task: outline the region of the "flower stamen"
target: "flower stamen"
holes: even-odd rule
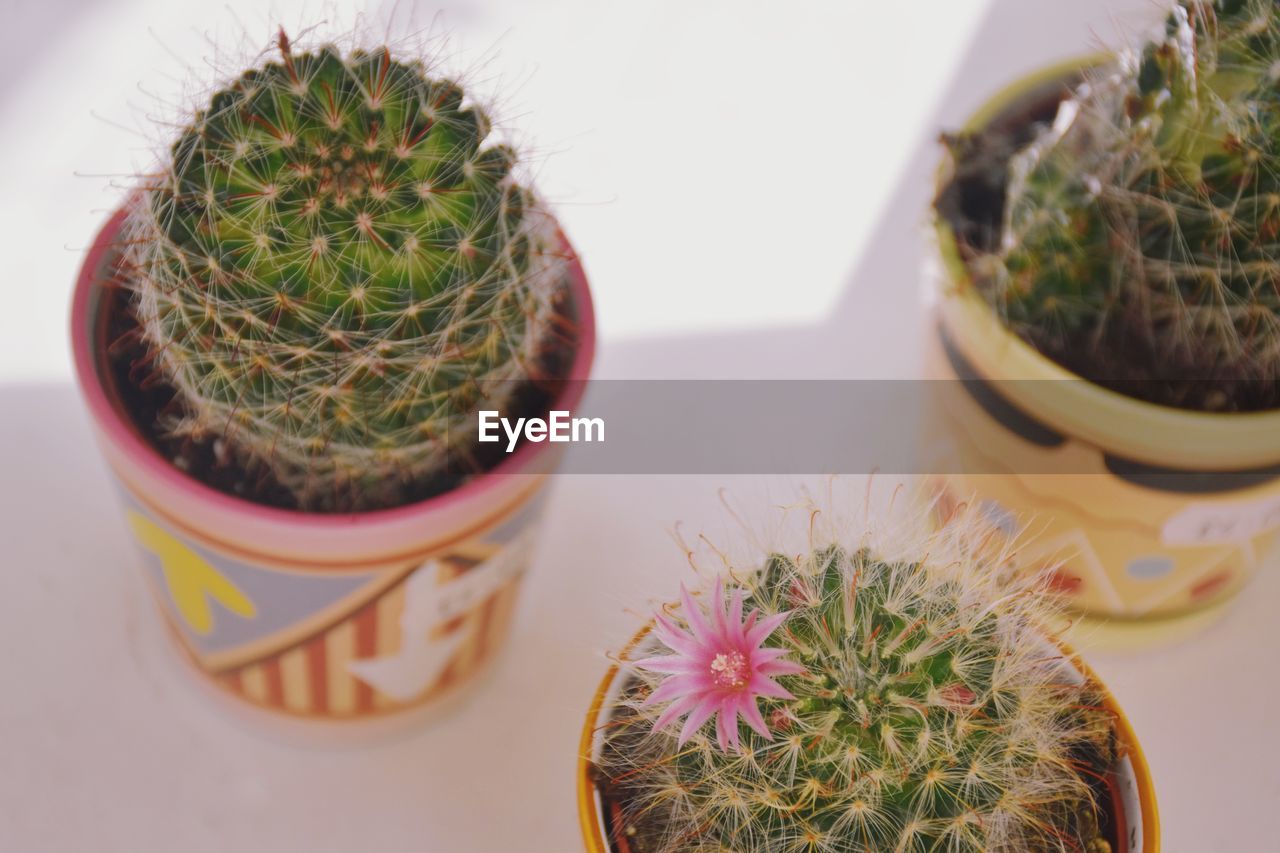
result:
[[[728,652],[717,654],[710,664],[710,671],[713,682],[720,687],[730,689],[740,689],[746,685],[747,681],[746,677],[747,663],[745,657],[738,651],[732,650]]]

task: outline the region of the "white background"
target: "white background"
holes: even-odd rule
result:
[[[466,705],[433,727],[364,749],[318,750],[286,745],[244,730],[209,706],[173,673],[83,413],[68,381],[64,309],[81,249],[114,201],[128,175],[148,165],[149,141],[127,131],[152,96],[183,91],[176,54],[202,68],[207,33],[247,32],[254,47],[264,46],[274,21],[349,20],[350,9],[283,4],[270,16],[256,3],[7,2],[0,41],[0,157],[4,176],[0,211],[0,543],[0,851],[571,851],[579,848],[572,781],[582,715],[605,665],[604,652],[632,633],[648,600],[671,595],[686,566],[664,531],[721,526],[716,488],[728,484],[742,503],[765,505],[760,478],[566,477],[559,479],[510,650]],[[473,81],[503,90],[502,109],[536,158],[542,185],[584,257],[599,307],[601,376],[913,376],[918,367],[926,309],[918,298],[924,221],[939,129],[956,126],[987,94],[1034,66],[1091,49],[1158,16],[1150,0],[954,0],[805,3],[496,1],[444,7],[398,2],[370,18],[407,17],[452,36],[448,50]],[[1280,737],[1276,733],[1279,578],[1267,572],[1225,621],[1191,641],[1161,651],[1091,657],[1130,714],[1156,773],[1168,852],[1257,853],[1276,850],[1269,817],[1280,797]]]
[[[806,2],[592,2],[588,0],[498,0],[436,4],[371,0],[363,19],[368,29],[448,34],[445,62],[496,103],[495,116],[515,131],[595,281],[600,328],[605,338],[809,322],[829,316],[894,187],[921,139],[935,133],[937,105],[984,14],[985,0]],[[173,119],[218,77],[215,68],[266,49],[279,22],[296,32],[320,20],[322,32],[345,32],[360,6],[311,0],[207,2],[168,0],[5,0],[0,57],[0,162],[5,163],[0,229],[6,264],[0,280],[0,380],[64,379],[69,373],[63,330],[64,308],[82,248],[133,175],[149,168],[163,132],[150,119]],[[1007,14],[1034,26],[1062,26],[1042,34],[1051,54],[1075,52],[1093,41],[1089,26],[1112,31],[1107,16],[1047,0],[1026,0]],[[1035,65],[1041,56],[1020,48],[978,58],[999,78]],[[1009,21],[988,21],[1020,39]],[[1141,9],[1149,0],[1122,0]]]

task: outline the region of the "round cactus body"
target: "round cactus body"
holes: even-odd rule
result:
[[[1280,378],[1280,8],[1271,0],[1180,0],[1174,7],[1159,38],[1088,75],[1085,84],[1063,103],[1056,120],[1010,161],[1001,242],[975,267],[982,292],[1015,330],[1041,348],[1072,363],[1088,347],[1100,348],[1100,379],[1241,380],[1271,384]],[[1189,394],[1198,406],[1216,408],[1212,396]],[[1138,386],[1129,389],[1140,397],[1158,392]]]
[[[639,661],[608,725],[599,768],[603,788],[622,813],[615,829],[634,853],[683,850],[845,851],[852,853],[903,851],[1105,851],[1089,779],[1105,772],[1111,723],[1089,688],[1069,675],[1039,627],[1040,605],[1026,592],[1011,594],[995,580],[968,577],[928,563],[883,560],[872,552],[831,546],[797,558],[775,555],[747,577],[735,570],[753,626],[781,613],[787,616],[768,642],[805,671],[778,679],[789,695],[755,697],[767,729],[741,725],[739,748],[726,748],[706,731],[676,733],[661,726],[662,715],[682,700],[649,670],[681,673],[681,653]],[[702,635],[696,621],[720,625],[722,603],[713,594],[704,614],[689,614],[690,603],[659,618],[690,624],[693,637]],[[732,655],[710,656],[712,668]],[[687,641],[672,639],[688,658]]]
[[[563,269],[556,230],[532,193],[512,179],[515,153],[505,145],[487,144],[490,123],[482,109],[468,105],[458,84],[429,77],[421,63],[395,60],[387,49],[344,55],[333,47],[295,54],[282,32],[279,60],[248,71],[213,96],[173,143],[166,170],[133,203],[129,218],[129,250],[137,316],[163,376],[178,390],[185,412],[171,430],[221,438],[244,464],[262,465],[308,509],[375,508],[401,501],[406,484],[440,473],[454,449],[474,434],[477,404],[500,410],[518,383],[535,375],[539,348],[545,344]]]

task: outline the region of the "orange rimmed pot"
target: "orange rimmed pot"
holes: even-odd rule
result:
[[[1151,773],[1134,730],[1113,696],[1092,670],[1066,644],[1046,639],[1046,653],[1058,655],[1071,677],[1093,684],[1104,698],[1104,707],[1114,717],[1119,757],[1105,782],[1111,801],[1116,853],[1159,853],[1161,848],[1158,808]],[[593,765],[601,750],[604,730],[609,721],[608,714],[626,685],[619,664],[609,668],[593,697],[587,713],[580,741],[576,783],[579,823],[587,853],[629,853],[625,846],[616,843],[609,832],[614,815],[606,813],[605,804],[593,779]],[[621,657],[626,661],[645,640],[651,628],[647,625],[637,633],[623,650]]]
[[[1147,645],[1191,633],[1216,618],[1275,549],[1280,528],[1280,412],[1210,413],[1154,405],[1089,382],[1049,360],[1008,330],[978,294],[949,225],[936,215],[937,334],[930,340],[929,377],[939,381],[935,414],[925,425],[926,450],[938,474],[930,478],[943,508],[976,501],[998,529],[1023,542],[1017,557],[1033,572],[1052,566],[1059,587],[1088,628],[1080,640],[1106,646]],[[1091,57],[1048,69],[1020,81],[987,102],[965,126],[970,132],[1015,119],[1037,106],[1053,106],[1070,84],[1102,60]],[[938,187],[950,181],[945,166]]]
[[[125,215],[122,209],[109,218],[83,262],[72,301],[71,336],[75,370],[102,451],[116,479],[129,528],[140,547],[144,572],[172,636],[203,682],[255,720],[321,729],[384,728],[420,718],[473,681],[505,641],[522,574],[528,566],[545,488],[563,450],[559,445],[525,443],[491,470],[444,494],[406,506],[369,512],[318,514],[268,507],[217,491],[174,467],[141,433],[116,392],[107,361],[111,273],[118,259],[118,235]],[[573,410],[580,401],[594,356],[595,334],[592,302],[584,270],[565,242],[577,339],[569,375],[551,408]]]

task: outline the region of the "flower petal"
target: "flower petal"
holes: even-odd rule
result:
[[[717,742],[721,750],[726,753],[730,751],[730,742],[737,748],[736,712],[733,716],[732,735],[730,725],[728,721],[730,715],[726,713],[723,703],[718,710],[716,725]]]
[[[707,693],[710,686],[708,677],[696,675],[676,675],[666,678],[646,699],[643,705],[651,705],[685,696],[697,696]]]
[[[708,697],[699,702],[689,713],[681,730],[678,741],[678,746],[684,746],[691,737],[705,724],[708,719],[715,714],[717,707],[716,703]]]
[[[654,672],[674,674],[690,674],[701,668],[700,663],[682,655],[662,655],[631,661],[631,665]]]
[[[790,610],[765,617],[758,622],[746,635],[747,643],[753,646],[758,646],[782,624],[790,614]]]
[[[761,645],[789,617],[789,611],[766,616],[756,607],[744,616],[746,590],[734,584],[728,591],[723,578],[716,578],[713,592],[698,601],[682,584],[678,615],[667,609],[655,614],[654,633],[674,654],[656,654],[631,662],[638,668],[666,676],[644,701],[645,705],[668,703],[652,726],[655,732],[686,716],[680,731],[679,744],[687,743],[714,715],[715,740],[722,751],[743,750],[740,721],[767,741],[774,738],[757,702],[760,698],[793,699],[792,693],[772,679],[776,676],[806,674],[806,667],[785,657],[794,650]],[[716,676],[733,671],[732,683],[719,684]],[[745,675],[745,684],[736,679]]]
[[[755,668],[755,671],[763,675],[770,676],[807,674],[810,671],[804,666],[796,662],[787,660],[777,660],[764,663]]]
[[[695,655],[701,650],[701,646],[691,635],[677,627],[666,614],[659,611],[655,613],[655,622],[654,633],[664,644],[677,653],[687,655]]]
[[[707,647],[715,645],[715,636],[711,627],[707,622],[701,610],[682,583],[681,590],[681,598],[684,617],[688,624],[695,640],[700,644]]]
[[[710,608],[713,629],[718,637],[723,638],[730,634],[725,611],[723,581],[718,576],[715,581]]]
[[[740,710],[743,719],[754,731],[767,740],[773,741],[773,737],[758,707],[757,701],[753,698],[741,703]]]
[[[759,674],[754,674],[748,685],[748,689],[753,695],[783,699],[795,699],[794,695],[771,679]]]
[[[664,729],[677,719],[694,708],[698,701],[697,697],[687,696],[681,699],[671,703],[662,713],[654,723],[652,731],[657,732]]]

